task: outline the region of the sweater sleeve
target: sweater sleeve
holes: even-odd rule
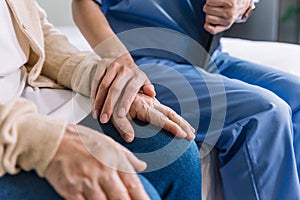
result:
[[[20,98],[6,104],[0,104],[0,176],[4,175],[5,173],[16,174],[21,169],[28,171],[29,170],[36,170],[39,175],[43,177],[47,168],[57,151],[66,127],[67,123],[65,122],[54,120],[48,117],[38,114],[35,105],[31,102],[25,99]]]
[[[47,21],[45,12],[36,4],[39,14],[42,31],[44,35],[45,57],[45,61],[42,70],[42,75],[43,75],[57,82],[57,83],[89,97],[90,96],[91,82],[97,67],[100,60],[100,57],[93,52],[89,51],[80,51],[71,44],[66,36],[62,34],[57,30]]]

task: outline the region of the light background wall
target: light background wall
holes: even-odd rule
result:
[[[72,18],[71,9],[71,4],[72,0],[37,0],[40,6],[46,10],[48,16],[48,20],[55,25],[59,26],[66,25],[74,25]]]
[[[256,40],[263,40],[278,41],[292,42],[294,43],[298,41],[300,44],[300,31],[298,31],[296,27],[299,26],[300,20],[296,21],[295,20],[285,24],[280,24],[280,16],[282,16],[284,11],[289,5],[293,4],[298,3],[300,8],[300,0],[260,0],[260,2],[257,6],[257,8],[247,23],[243,24],[238,24],[233,27],[230,31],[226,34],[231,37],[237,37]],[[72,18],[71,8],[71,4],[72,0],[36,0],[47,12],[49,21],[57,26],[68,25],[74,25]]]

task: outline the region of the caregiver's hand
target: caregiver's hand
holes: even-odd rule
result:
[[[91,200],[108,199],[115,199],[134,200],[149,199],[140,181],[134,170],[143,171],[146,167],[146,163],[138,159],[128,150],[112,139],[105,135],[83,126],[77,125],[69,125],[63,137],[62,141],[56,154],[47,169],[45,176],[49,182],[60,195],[66,199],[73,200],[82,200],[87,199]]]
[[[126,116],[135,97],[138,92],[142,90],[144,94],[154,97],[155,93],[154,87],[144,72],[141,71],[136,64],[129,53],[126,53],[115,59],[111,58],[105,58],[101,60],[96,71],[92,84],[91,89],[91,98],[93,106],[93,114],[94,118],[99,118],[102,123],[106,123],[109,121],[118,101],[120,102],[118,107],[117,114],[120,117],[124,117]]]
[[[206,14],[206,22],[204,26],[205,29],[212,34],[216,34],[220,32],[224,31],[230,28],[234,23],[236,21],[241,18],[246,11],[248,7],[249,7],[253,0],[207,0],[205,5],[203,9]]]
[[[128,117],[120,117],[117,115],[113,114],[112,118],[112,122],[119,132],[124,140],[128,142],[133,141],[134,137],[134,131],[130,123],[128,118],[136,118],[142,121],[148,122],[152,124],[162,128],[170,132],[179,138],[185,138],[192,141],[195,137],[194,132],[195,134],[195,129],[191,127],[191,125],[174,111],[168,107],[163,105],[156,99],[143,94],[137,94],[130,109]]]

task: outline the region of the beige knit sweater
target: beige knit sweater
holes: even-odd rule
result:
[[[69,42],[66,37],[61,34],[46,20],[46,16],[44,12],[37,4],[34,0],[6,0],[11,11],[15,30],[18,38],[28,60],[25,66],[28,73],[28,84],[34,87],[70,88],[89,97],[91,78],[96,69],[99,57],[89,52],[80,52],[73,46]],[[54,120],[42,115],[38,114],[35,105],[27,100],[19,98],[12,102],[4,104],[0,104],[0,175],[7,173],[16,174],[20,169],[29,170],[35,169],[40,176],[44,176],[45,171],[47,167],[57,150],[65,130],[66,122]]]

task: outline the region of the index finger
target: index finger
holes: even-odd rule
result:
[[[124,183],[124,182],[119,175],[117,171],[113,171],[115,172],[107,172],[105,175],[104,173],[100,179],[99,177],[99,184],[103,190],[108,199],[120,199],[129,200],[131,199],[129,195],[129,193],[127,187]]]
[[[123,94],[120,100],[118,111],[118,116],[120,117],[124,117],[127,115],[130,108],[135,98],[135,97],[139,91],[145,83],[145,82],[144,78],[148,78],[146,77],[140,76],[138,77],[134,77],[128,82]],[[131,73],[134,73],[132,70]]]
[[[136,157],[133,153],[123,146],[118,143],[117,142],[118,146],[117,147],[119,148],[125,153],[126,157],[130,163],[137,172],[141,172],[145,170],[147,167],[147,163],[143,161]]]
[[[127,189],[128,193],[132,200],[142,200],[140,199],[146,200],[150,200],[150,199],[143,186],[139,178],[138,178],[137,174],[123,172],[119,172],[119,175],[124,184]]]
[[[156,106],[155,104],[155,109],[159,110],[161,113],[168,117],[169,121],[172,121],[182,128],[187,134],[187,139],[191,140],[195,139],[195,134],[194,136],[195,130],[184,118],[183,118],[179,115],[173,110],[170,108],[166,106],[161,104],[157,104]]]
[[[91,84],[91,88],[90,97],[93,103],[96,97],[97,91],[100,83],[103,78],[104,73],[105,75],[106,68],[110,65],[112,61],[111,61],[107,59],[102,59],[98,64]]]
[[[189,139],[189,134],[184,131],[180,126],[168,118],[166,115],[155,109],[151,108],[150,110],[149,108],[149,118],[151,119],[148,121],[152,124],[162,128],[170,132],[176,136],[180,138],[185,138]]]

